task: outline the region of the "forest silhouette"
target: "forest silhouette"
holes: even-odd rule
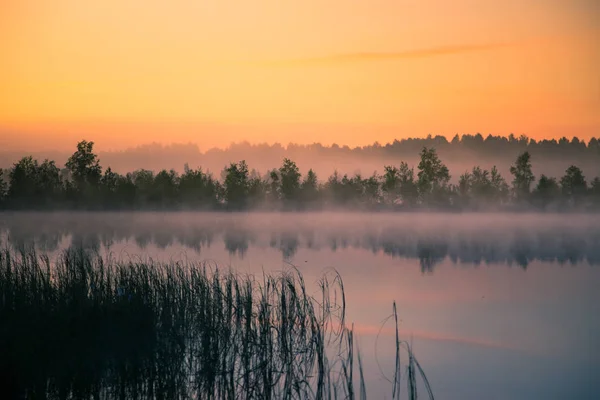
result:
[[[31,156],[23,157],[10,168],[0,171],[0,209],[67,209],[100,210],[136,209],[157,210],[313,210],[332,209],[389,210],[550,210],[597,210],[600,205],[600,178],[596,176],[588,182],[583,170],[578,165],[570,165],[561,177],[535,176],[532,170],[533,157],[530,151],[537,148],[560,149],[600,155],[599,141],[593,138],[588,144],[574,139],[570,141],[535,141],[524,138],[515,142],[526,149],[519,153],[509,170],[510,176],[505,178],[495,165],[487,167],[476,166],[453,177],[434,147],[421,146],[417,166],[401,161],[394,165],[384,165],[382,175],[341,174],[337,170],[322,181],[312,168],[303,176],[294,160],[284,158],[281,166],[262,173],[250,167],[245,160],[230,163],[224,167],[219,178],[202,168],[192,169],[186,163],[182,175],[173,169],[156,172],[142,168],[124,175],[102,167],[93,142],[81,141],[62,169],[48,158],[41,162]],[[512,146],[510,138],[499,142],[493,147]],[[461,141],[460,146],[469,145]]]
[[[202,166],[203,170],[217,173],[230,163],[245,160],[251,167],[263,172],[279,165],[285,157],[294,160],[304,175],[310,168],[322,178],[331,174],[335,169],[343,175],[359,172],[370,175],[375,171],[383,174],[383,165],[398,165],[401,160],[416,166],[419,162],[419,153],[423,147],[434,148],[456,178],[461,173],[475,165],[490,167],[496,165],[501,174],[508,176],[510,166],[519,154],[528,151],[535,162],[534,173],[558,177],[573,163],[592,176],[597,176],[600,163],[600,147],[597,137],[584,141],[576,137],[536,141],[525,136],[487,136],[466,134],[461,136],[457,135],[450,140],[443,136],[430,136],[423,138],[408,138],[380,144],[376,142],[370,145],[356,147],[334,144],[329,146],[318,143],[308,144],[275,144],[239,142],[224,148],[201,149],[198,145],[191,143],[160,144],[156,143],[144,144],[131,148],[116,150],[103,150],[98,148],[97,154],[105,167],[110,166],[113,171],[123,174],[140,169],[156,171],[173,169],[183,174],[186,161],[192,167]],[[0,168],[9,168],[27,154],[39,160],[54,160],[59,167],[65,164],[72,152],[67,150],[55,151],[9,151],[0,149]]]

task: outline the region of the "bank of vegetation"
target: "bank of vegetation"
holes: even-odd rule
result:
[[[511,178],[504,178],[495,166],[475,167],[454,178],[433,147],[423,147],[420,152],[420,161],[416,168],[401,161],[396,165],[385,165],[381,175],[341,175],[334,171],[332,175],[322,181],[311,168],[304,176],[294,161],[287,158],[283,159],[282,165],[263,174],[250,168],[244,160],[225,166],[219,178],[201,168],[191,169],[186,165],[184,172],[139,170],[125,174],[116,173],[109,167],[104,170],[93,150],[93,142],[82,141],[62,169],[54,161],[46,160],[41,162],[30,157],[24,157],[10,168],[0,172],[0,209],[73,209],[96,210],[140,209],[157,210],[240,210],[257,209],[280,210],[358,209],[375,210],[420,210],[424,209],[461,210],[570,210],[587,211],[600,209],[600,177],[589,179],[577,165],[568,166],[562,177],[535,176],[532,171],[532,160],[529,151],[521,152],[510,169]]]

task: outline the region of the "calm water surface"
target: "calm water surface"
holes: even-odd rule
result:
[[[242,272],[276,271],[296,265],[310,285],[334,268],[343,276],[349,321],[353,321],[364,361],[370,398],[390,398],[391,386],[383,376],[392,374],[394,350],[393,326],[381,323],[391,312],[393,300],[397,301],[403,338],[411,341],[438,399],[530,399],[595,398],[600,392],[600,215],[506,214],[410,214],[311,213],[301,214],[133,213],[0,213],[0,239],[13,247],[33,246],[52,257],[71,245],[90,248],[105,256],[120,259],[151,257],[160,260],[206,261]]]

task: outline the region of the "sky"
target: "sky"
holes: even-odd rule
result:
[[[451,137],[458,133],[525,134],[536,139],[578,136],[583,139],[600,136],[600,3],[596,0],[301,0],[103,0],[2,0],[0,10],[0,149],[19,150],[71,149],[82,138],[95,141],[99,150],[115,150],[148,143],[194,142],[202,149],[228,146],[231,142],[334,143],[356,146],[402,138],[439,134]]]

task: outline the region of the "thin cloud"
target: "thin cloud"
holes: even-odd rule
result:
[[[513,44],[507,43],[493,43],[489,44],[466,45],[452,46],[444,46],[431,48],[411,50],[396,52],[366,52],[346,53],[314,57],[310,57],[276,60],[270,60],[259,62],[261,64],[289,66],[307,64],[352,63],[370,61],[384,61],[404,59],[421,58],[468,53],[473,52],[486,51],[510,46]]]

